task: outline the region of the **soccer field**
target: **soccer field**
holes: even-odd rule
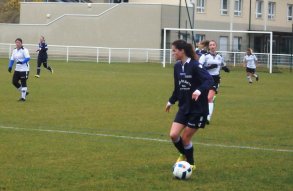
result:
[[[241,191],[270,190],[293,191],[293,119],[293,92],[292,88],[293,76],[288,72],[270,74],[266,72],[260,72],[260,81],[248,85],[243,68],[232,68],[230,73],[222,73],[220,92],[216,99],[214,114],[211,123],[193,137],[197,164],[197,169],[188,181],[180,181],[172,178],[172,167],[178,156],[174,146],[169,141],[169,129],[177,110],[177,106],[172,107],[170,113],[165,113],[165,105],[173,89],[173,69],[171,64],[164,68],[159,64],[121,64],[100,64],[88,62],[76,62],[50,61],[50,65],[54,68],[53,76],[42,67],[40,79],[35,79],[36,65],[35,60],[31,61],[31,72],[28,82],[29,94],[25,103],[16,102],[20,94],[11,84],[12,74],[7,72],[7,59],[0,59],[0,102],[0,191],[16,191],[103,190],[111,191],[120,190],[138,190],[142,191],[159,190],[173,191],[214,190],[221,191],[234,190]]]

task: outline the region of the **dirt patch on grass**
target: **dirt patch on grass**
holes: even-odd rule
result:
[[[0,18],[0,23],[19,23],[20,12],[19,8],[19,4],[17,4],[16,5],[15,0],[3,0],[5,1],[0,1],[0,13],[1,11]]]

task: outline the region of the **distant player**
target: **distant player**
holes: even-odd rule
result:
[[[34,76],[37,78],[41,77],[40,76],[41,66],[43,63],[43,66],[47,69],[53,74],[53,69],[48,65],[47,61],[48,57],[47,53],[48,47],[45,41],[45,38],[42,36],[41,36],[39,44],[39,47],[37,51],[38,52],[37,69],[37,74]]]
[[[214,102],[215,96],[218,92],[218,90],[220,82],[220,70],[222,69],[226,72],[230,72],[229,68],[226,65],[222,56],[216,52],[217,45],[215,41],[211,40],[209,43],[209,52],[205,54],[200,57],[199,61],[203,66],[209,73],[213,78],[214,79],[214,83],[208,94],[209,110],[209,114],[207,118],[207,124],[209,124],[213,113],[214,107]]]
[[[27,81],[29,73],[29,63],[30,57],[28,49],[27,49],[22,46],[22,39],[18,37],[15,41],[16,47],[13,51],[10,59],[8,67],[8,71],[11,73],[14,62],[16,62],[16,65],[12,81],[13,85],[21,92],[21,96],[19,100],[20,101],[26,101],[26,97],[28,94]]]
[[[253,50],[250,48],[248,48],[246,52],[246,55],[245,55],[243,60],[244,64],[245,67],[246,65],[247,78],[249,83],[251,84],[253,83],[252,78],[255,77],[257,82],[259,80],[259,76],[256,73],[256,66],[257,58],[255,54],[253,54]]]
[[[177,40],[172,43],[172,51],[174,56],[177,61],[174,67],[174,90],[166,106],[166,112],[168,112],[173,104],[178,100],[179,109],[174,120],[171,127],[170,134],[171,139],[180,154],[180,155],[176,162],[185,160],[192,165],[192,169],[195,170],[195,163],[193,154],[194,152],[193,146],[191,141],[192,137],[197,131],[200,128],[205,128],[206,119],[208,114],[208,102],[207,98],[208,92],[213,83],[213,79],[208,73],[196,60],[196,56],[192,45],[183,40]]]
[[[200,58],[204,53],[205,55],[208,51],[209,45],[209,40],[204,40],[197,43],[196,53],[199,57]]]

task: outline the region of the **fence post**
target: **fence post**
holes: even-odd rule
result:
[[[109,49],[109,55],[108,62],[110,65],[111,61],[111,49],[109,47],[108,51]]]
[[[128,63],[130,63],[130,51],[131,51],[129,47],[128,52]]]
[[[12,51],[12,45],[10,43],[9,48],[8,57],[10,60],[10,55]]]
[[[147,50],[146,54],[147,52],[146,57],[146,61],[148,64],[149,60],[149,50],[147,48]]]
[[[66,60],[68,63],[69,59],[69,47],[67,45],[66,49],[67,47],[66,56]]]
[[[97,48],[97,63],[99,63],[99,48]]]
[[[270,61],[270,54],[267,54],[268,58],[266,59],[268,60],[267,64],[267,68],[270,68],[269,59]]]
[[[172,64],[172,51],[170,51],[170,62],[168,63]]]
[[[235,52],[233,53],[234,57],[234,68],[236,65],[236,53]]]

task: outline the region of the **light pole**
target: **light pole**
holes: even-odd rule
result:
[[[179,24],[178,28],[180,29],[181,27],[181,0],[179,2],[179,7],[178,5],[179,9],[179,19],[178,26]],[[181,34],[179,30],[178,35],[178,39],[180,39]]]
[[[293,58],[293,23],[292,26],[292,30],[291,43],[290,42],[291,46],[290,45],[291,48],[291,61],[290,68],[290,72],[292,72]]]
[[[195,26],[195,0],[190,0],[190,2],[193,6],[193,16],[192,14],[193,20],[192,25],[194,26],[192,26],[194,30]]]
[[[250,1],[249,7],[250,5],[249,12],[249,29],[247,30],[251,31],[251,0]],[[249,32],[248,37],[249,37],[248,41],[248,47],[251,48],[250,43],[251,38],[250,37],[251,36]]]

